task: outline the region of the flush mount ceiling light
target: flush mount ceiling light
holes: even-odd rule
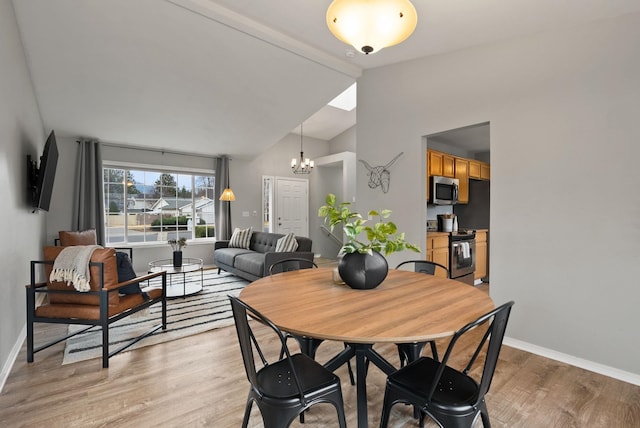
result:
[[[374,53],[385,47],[393,46],[407,39],[413,32],[417,23],[417,14],[415,8],[409,0],[334,0],[328,8],[326,18],[328,29],[340,40],[351,45],[358,50],[366,54]]]

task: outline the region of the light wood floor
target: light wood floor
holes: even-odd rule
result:
[[[174,341],[143,348],[112,357],[109,369],[101,369],[101,359],[97,359],[61,366],[64,344],[60,344],[36,354],[35,363],[27,364],[24,347],[11,372],[0,398],[0,427],[240,427],[248,386],[241,360],[234,328],[229,327]],[[640,387],[619,381],[518,350],[504,346],[487,401],[493,427],[625,427],[640,427]],[[367,379],[370,427],[378,427],[385,382],[385,376],[372,365]],[[307,412],[305,425],[294,422],[293,427],[317,428],[337,426],[333,407],[320,405]],[[341,377],[348,426],[356,427],[355,388],[349,384],[346,368],[342,367],[336,373]],[[417,427],[409,406],[396,405],[392,414],[391,427]],[[323,362],[342,349],[342,343],[325,342],[319,349],[317,359]],[[394,364],[398,362],[395,345],[382,345],[375,348]],[[37,328],[38,335],[47,336],[65,328],[56,325]],[[262,427],[260,416],[254,408],[249,427]],[[276,343],[270,343],[271,351],[277,351]],[[444,342],[439,344],[440,350],[446,347]]]

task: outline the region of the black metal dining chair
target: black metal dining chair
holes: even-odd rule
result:
[[[420,427],[424,427],[424,418],[426,414],[441,426],[459,428],[471,428],[479,414],[485,428],[490,428],[490,422],[485,397],[490,387],[497,363],[511,309],[515,302],[511,301],[487,313],[458,330],[451,339],[441,363],[430,357],[422,357],[388,376],[381,419],[380,428],[387,427],[391,407],[397,403],[408,403],[420,410]],[[482,335],[475,350],[467,364],[461,371],[447,364],[458,341],[462,336],[485,325],[488,325],[483,335],[481,329],[475,332],[478,336]],[[479,383],[469,373],[479,356],[485,351],[484,365]]]
[[[397,265],[395,269],[399,269],[403,266],[413,265],[413,271],[431,275],[435,275],[439,271],[445,274],[446,278],[450,277],[449,270],[441,264],[435,262],[423,260],[407,260]],[[401,368],[408,362],[416,360],[421,354],[427,342],[418,342],[416,343],[409,343],[397,344],[399,360]],[[429,341],[433,357],[437,362],[438,356],[437,347],[435,341]]]
[[[272,275],[278,273],[310,268],[318,268],[317,264],[314,262],[304,258],[287,258],[278,261],[269,266],[269,274]]]
[[[315,262],[302,258],[286,258],[273,263],[269,268],[270,276],[279,273],[311,268],[318,268],[318,266]],[[318,346],[321,341],[314,343],[308,343],[315,339],[294,335],[286,332],[286,339],[292,338],[296,340],[302,349],[309,350]],[[355,380],[352,368],[350,362],[346,362],[351,384],[355,386]],[[283,354],[281,350],[280,358],[282,358]]]
[[[242,427],[247,428],[253,403],[257,405],[262,416],[265,428],[280,428],[287,427],[308,408],[318,403],[331,403],[336,409],[340,428],[346,427],[343,399],[339,377],[311,358],[301,353],[291,354],[287,346],[284,333],[267,318],[236,297],[229,296],[247,378],[251,384],[245,409]],[[286,357],[269,362],[259,344],[248,321],[248,315],[270,329],[280,342]],[[257,368],[254,349],[263,367]]]

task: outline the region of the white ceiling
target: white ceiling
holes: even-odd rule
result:
[[[203,154],[225,154],[246,158],[255,156],[304,123],[304,135],[329,140],[355,123],[355,110],[347,112],[324,105],[352,84],[367,69],[548,30],[557,29],[640,10],[639,0],[413,0],[418,13],[418,25],[413,35],[403,43],[366,57],[333,37],[325,26],[325,12],[331,0],[120,0],[98,1],[58,0],[13,0],[13,2],[45,129],[55,129],[58,136],[95,137],[108,142]]]

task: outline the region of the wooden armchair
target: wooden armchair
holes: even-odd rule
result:
[[[166,331],[167,320],[166,299],[166,272],[158,272],[142,276],[131,280],[118,283],[115,249],[98,249],[93,252],[90,262],[90,290],[82,293],[64,282],[50,281],[50,276],[55,259],[65,247],[60,246],[44,247],[44,261],[31,261],[31,282],[26,287],[27,311],[27,362],[33,362],[35,353],[92,328],[99,327],[102,332],[102,364],[104,368],[108,367],[110,357],[120,352],[161,328]],[[162,304],[162,321],[146,332],[113,351],[109,353],[109,327],[112,323],[149,307],[155,304]],[[88,325],[88,327],[38,347],[34,348],[34,323],[51,323]],[[161,276],[162,288],[146,288],[144,293],[119,295],[118,290],[129,285],[142,282]],[[46,282],[36,282],[37,272],[43,265],[46,277]],[[39,293],[47,296],[42,304],[36,307],[36,297]]]

